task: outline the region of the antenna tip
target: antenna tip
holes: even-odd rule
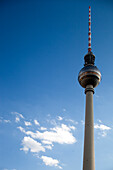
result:
[[[91,9],[91,6],[89,6],[89,9]]]

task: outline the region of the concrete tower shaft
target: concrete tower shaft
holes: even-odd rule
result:
[[[93,96],[94,90],[92,85],[87,85],[86,90],[85,88],[86,98],[86,103],[85,118],[85,128],[84,143],[84,151],[83,166],[83,170],[95,170],[95,160],[94,145],[94,123],[93,116],[94,118],[93,109]]]

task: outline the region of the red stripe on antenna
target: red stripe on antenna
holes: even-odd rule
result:
[[[89,5],[89,25],[88,38],[88,52],[91,52],[91,7]]]

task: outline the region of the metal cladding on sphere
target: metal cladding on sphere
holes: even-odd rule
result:
[[[100,82],[101,78],[101,74],[99,70],[96,66],[92,65],[88,65],[84,67],[80,70],[78,78],[78,80],[80,84],[83,88],[86,88],[87,85],[91,85],[95,88]]]

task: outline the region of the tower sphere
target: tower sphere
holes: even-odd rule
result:
[[[101,74],[99,70],[96,66],[90,64],[85,66],[80,70],[78,77],[78,80],[80,84],[83,88],[86,88],[87,85],[93,85],[94,88],[100,83],[101,79]]]

